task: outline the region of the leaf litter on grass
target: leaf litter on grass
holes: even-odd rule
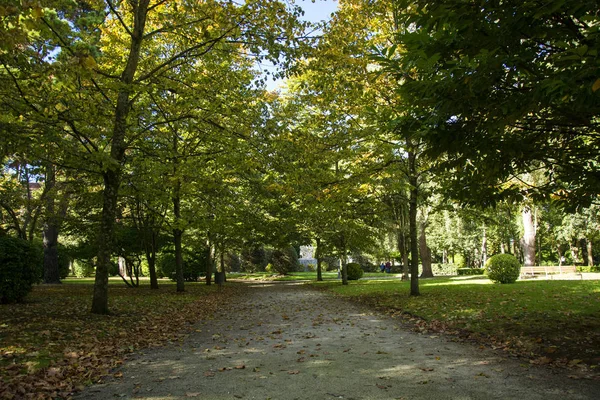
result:
[[[194,324],[218,309],[224,296],[235,296],[239,289],[231,286],[220,292],[202,285],[187,285],[185,294],[177,294],[172,285],[163,285],[160,290],[141,288],[110,287],[110,306],[112,316],[90,315],[89,308],[93,287],[89,285],[66,284],[59,287],[36,286],[24,304],[3,305],[0,309],[0,337],[2,344],[0,351],[0,399],[32,398],[36,399],[69,398],[74,391],[80,390],[87,384],[99,381],[113,369],[122,364],[127,355],[136,350],[179,341]]]

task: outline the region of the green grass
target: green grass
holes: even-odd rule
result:
[[[286,281],[316,281],[317,277],[317,273],[313,271],[308,272],[292,272],[284,276],[280,275],[263,272],[255,273],[230,273],[227,275],[229,278],[250,280],[263,280]],[[399,278],[400,274],[385,274],[374,272],[368,272],[363,275],[363,279],[379,279],[383,277],[388,278]],[[338,280],[337,275],[337,271],[328,271],[326,272],[322,272],[322,276],[324,280]]]
[[[410,283],[396,280],[375,280],[352,282],[346,286],[332,282],[314,283],[338,294],[394,312],[421,318],[431,326],[441,326],[445,330],[466,331],[507,343],[511,343],[539,355],[582,359],[592,364],[600,365],[600,280],[551,280],[521,281],[508,285],[493,284],[488,279],[478,276],[420,279],[420,296],[409,296]]]

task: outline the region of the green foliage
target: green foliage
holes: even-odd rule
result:
[[[521,265],[514,255],[507,254],[497,254],[488,259],[485,267],[485,271],[490,280],[497,283],[514,283],[519,278]]]
[[[19,302],[30,292],[33,284],[41,281],[43,260],[43,254],[39,248],[24,240],[10,237],[0,237],[0,304]]]
[[[600,265],[596,265],[594,266],[581,266],[577,267],[577,271],[580,272],[590,273],[593,272],[600,272]]]
[[[74,260],[73,265],[73,273],[75,277],[81,278],[90,277],[94,275],[94,264],[86,260],[77,259],[79,260]]]
[[[70,271],[71,258],[69,255],[68,250],[65,246],[58,244],[57,248],[58,252],[58,256],[59,274],[61,280],[66,278],[69,275]]]
[[[194,282],[198,280],[201,276],[205,274],[206,268],[206,256],[205,252],[202,251],[198,252],[184,252],[183,259],[183,268],[185,281]],[[156,264],[157,274],[159,278],[168,278],[172,280],[176,280],[176,261],[174,252],[170,251],[166,251],[158,255]]]
[[[363,276],[364,272],[359,263],[348,263],[346,267],[347,267],[347,274],[348,280],[357,280],[361,278]]]
[[[453,264],[443,264],[439,263],[441,264],[432,264],[432,270],[435,276],[446,275],[455,275],[459,272],[457,272],[458,268]]]
[[[157,276],[160,278],[166,278],[175,279],[175,255],[171,252],[163,252],[157,256],[156,266]]]
[[[475,275],[483,275],[485,271],[483,268],[458,268],[456,273],[460,276]]]
[[[271,261],[272,271],[282,275],[292,272],[297,270],[298,262],[298,256],[296,251],[294,247],[290,246],[284,249],[278,249],[273,251],[271,257]]]
[[[268,253],[263,246],[255,246],[250,249],[243,249],[242,256],[241,271],[246,272],[251,272],[264,271],[268,263],[269,257]]]

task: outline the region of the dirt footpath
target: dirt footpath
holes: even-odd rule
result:
[[[353,399],[561,399],[600,399],[600,382],[565,378],[565,372],[530,366],[527,362],[511,359],[502,354],[480,349],[468,344],[451,342],[443,337],[419,334],[403,328],[398,321],[301,285],[280,283],[262,284],[254,283],[241,304],[227,304],[223,313],[198,324],[195,331],[183,343],[136,354],[104,384],[88,387],[77,399],[137,398],[144,399]]]

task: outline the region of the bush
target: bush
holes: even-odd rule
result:
[[[10,237],[0,237],[0,304],[19,302],[30,292],[33,284],[41,281],[43,266],[43,254],[41,249],[24,240]]]
[[[457,272],[457,267],[453,264],[444,264],[441,263],[437,264],[432,264],[432,270],[435,276],[442,276],[440,275],[448,276],[457,275],[455,274],[461,275],[459,274],[461,273]],[[483,270],[481,270],[480,274],[483,274]]]
[[[360,279],[363,275],[364,272],[359,263],[348,263],[347,266],[347,276],[348,280],[356,280]]]
[[[460,276],[471,275],[483,275],[485,270],[482,268],[458,268],[456,273]]]
[[[93,276],[94,272],[94,265],[86,260],[75,260],[73,263],[73,273],[76,277],[81,278],[89,277]]]
[[[586,273],[589,272],[600,272],[600,266],[596,265],[597,266],[585,266],[577,267],[577,271]]]
[[[519,278],[521,265],[514,255],[506,254],[498,254],[491,257],[487,262],[485,267],[486,273],[491,281],[498,283],[514,283]]]
[[[297,269],[298,257],[294,247],[290,246],[284,249],[278,249],[273,251],[271,257],[271,261],[269,265],[271,265],[272,272],[284,275]]]

